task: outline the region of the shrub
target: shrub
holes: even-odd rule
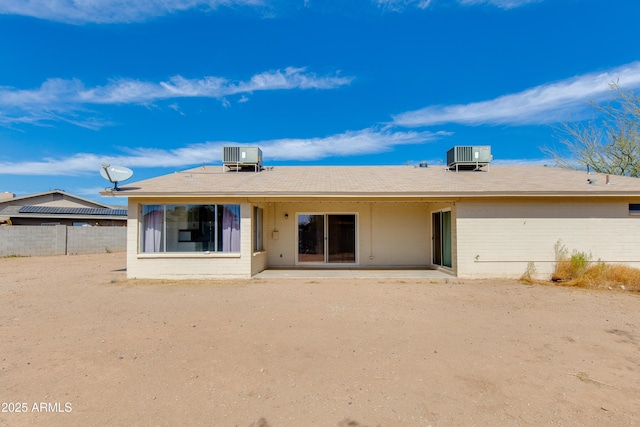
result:
[[[529,261],[525,270],[525,271],[519,280],[527,283],[531,283],[534,281],[534,277],[536,273],[536,268],[534,262],[530,261]]]
[[[560,240],[554,246],[556,265],[551,278],[552,281],[565,281],[575,279],[583,275],[591,263],[591,254],[574,250],[569,257],[569,249],[567,249]]]
[[[588,288],[603,288],[608,289],[619,288],[636,292],[640,292],[640,270],[627,266],[614,264],[608,265],[601,261],[594,263],[591,261],[592,255],[574,250],[569,257],[568,249],[559,241],[554,246],[556,258],[556,265],[551,280],[555,282],[560,282],[564,285]]]
[[[587,269],[591,263],[591,254],[587,255],[587,254],[583,252],[579,252],[574,250],[571,255],[570,262],[574,277],[578,277],[582,275]]]

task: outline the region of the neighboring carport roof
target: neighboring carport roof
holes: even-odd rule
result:
[[[63,207],[35,206],[22,206],[17,205],[13,206],[0,206],[0,219],[37,218],[50,220],[59,219],[63,219],[80,221],[111,220],[125,222],[127,218],[127,209],[87,208]]]
[[[62,207],[40,206],[22,206],[17,213],[24,214],[39,214],[62,215],[99,215],[103,216],[107,215],[112,216],[121,216],[126,218],[127,214],[127,209],[88,208]]]

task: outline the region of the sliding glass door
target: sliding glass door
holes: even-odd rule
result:
[[[352,214],[332,214],[327,216],[328,243],[327,254],[327,262],[332,263],[356,263],[356,217]]]
[[[297,242],[298,248],[297,263],[356,263],[356,214],[297,214],[298,236]]]
[[[298,217],[298,256],[297,261],[301,263],[323,263],[325,260],[325,243],[324,223],[325,215],[304,215],[300,214]]]
[[[432,212],[432,231],[433,253],[432,260],[433,264],[448,267],[452,267],[452,247],[451,224],[451,211]]]

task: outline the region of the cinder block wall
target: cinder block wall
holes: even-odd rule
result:
[[[67,227],[67,254],[86,254],[93,253],[122,252],[126,251],[126,227]]]
[[[126,227],[71,227],[63,225],[55,226],[8,226],[0,227],[0,256],[48,256],[55,255],[117,252],[126,251]]]
[[[0,228],[0,256],[36,256],[59,255],[65,254],[66,246],[66,226],[5,226]]]

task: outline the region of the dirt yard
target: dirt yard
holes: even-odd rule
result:
[[[302,426],[483,426],[504,425],[625,426],[640,425],[640,294],[528,285],[512,281],[297,279],[184,284],[128,282],[125,277],[125,256],[121,254],[0,259],[0,426],[196,425],[257,427]]]

